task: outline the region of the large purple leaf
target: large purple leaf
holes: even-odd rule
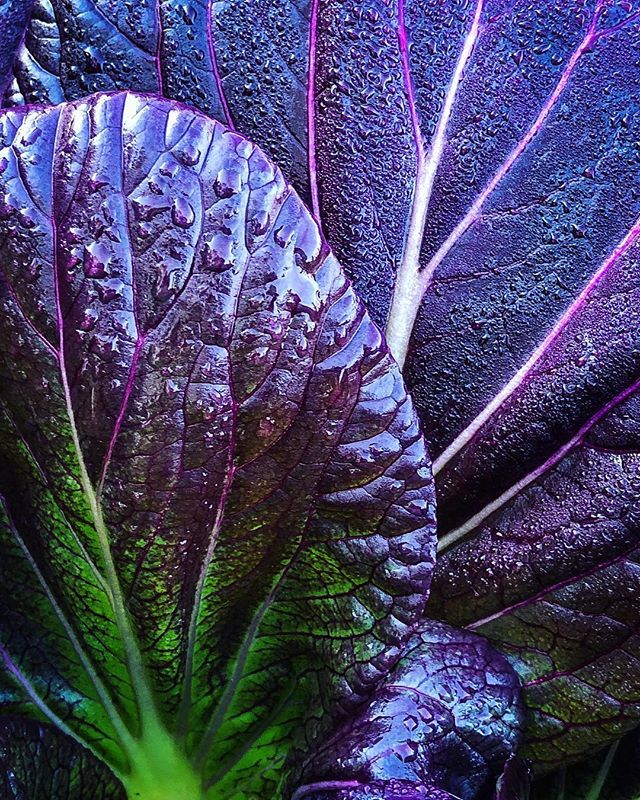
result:
[[[510,650],[530,688],[526,692],[532,715],[530,754],[547,767],[599,746],[639,720],[640,670],[635,633],[640,626],[634,548],[639,541],[635,507],[638,495],[634,399],[640,377],[637,313],[640,196],[638,182],[640,6],[635,2],[578,2],[520,2],[320,4],[317,33],[315,151],[320,217],[325,232],[380,321],[387,320],[388,343],[406,370],[436,458],[442,557],[430,612],[457,624],[472,625]]]
[[[315,88],[314,149],[319,215],[324,230],[380,322],[386,321],[389,345],[405,369],[435,455],[442,551],[430,613],[488,634],[512,653],[525,680],[532,719],[530,754],[547,767],[593,749],[637,723],[640,712],[640,666],[635,635],[640,626],[634,547],[638,546],[637,504],[638,488],[635,396],[640,378],[638,235],[640,231],[639,152],[640,4],[629,2],[403,2],[318,3],[314,72]]]
[[[474,0],[393,0],[289,2],[192,4],[176,13],[174,4],[68,3],[55,0],[48,8],[41,2],[16,64],[9,102],[78,96],[89,89],[128,85],[168,94],[223,116],[268,148],[302,192],[378,323],[385,324],[394,355],[403,363],[436,458],[443,549],[467,539],[459,555],[443,558],[432,612],[467,625],[478,594],[487,616],[533,598],[546,587],[580,584],[582,607],[600,603],[610,589],[580,579],[630,549],[635,540],[633,443],[624,443],[625,457],[600,452],[589,437],[605,416],[632,395],[639,376],[637,324],[638,144],[639,4],[633,0]],[[580,724],[557,721],[552,744],[537,756],[550,764],[598,744],[635,721],[638,694],[628,693],[628,682],[600,702],[583,703]],[[592,657],[575,639],[553,658],[556,670],[569,672]],[[567,702],[568,673],[561,682],[546,681],[543,703],[554,695],[558,709],[580,704],[576,679]],[[599,654],[599,680],[604,681],[623,656],[607,636]],[[485,567],[471,575],[476,544],[486,525],[500,527],[490,552],[480,543]],[[518,581],[518,548],[505,544],[507,526],[535,577]],[[511,642],[532,635],[509,613]],[[548,498],[549,484],[560,473],[565,487],[561,496]],[[636,607],[626,604],[624,626],[638,627]],[[632,692],[638,689],[638,668],[625,661]],[[561,530],[566,546],[551,547]],[[614,501],[605,493],[614,479]]]
[[[9,110],[0,114],[0,205],[2,465],[4,567],[2,656],[15,689],[6,697],[10,711],[48,719],[109,763],[133,794],[148,791],[147,774],[167,791],[192,779],[185,753],[218,797],[237,796],[237,782],[227,775],[239,761],[246,772],[255,751],[264,760],[251,768],[253,780],[273,793],[293,725],[310,707],[339,713],[362,701],[395,662],[426,597],[433,564],[434,498],[429,464],[413,407],[389,352],[296,194],[255,146],[206,117],[163,100],[116,93],[53,108]],[[316,713],[304,735],[322,731],[323,715]]]
[[[640,396],[628,390],[618,403],[587,425],[568,449],[517,486],[517,490],[484,519],[474,523],[464,539],[440,558],[430,612],[485,634],[510,654],[525,684],[525,697],[530,711],[529,752],[545,769],[596,749],[640,721],[640,557],[639,534],[640,461],[639,452]]]

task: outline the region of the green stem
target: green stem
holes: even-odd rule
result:
[[[607,752],[596,777],[585,799],[586,800],[599,800],[602,791],[610,771],[619,743],[619,740],[612,744]]]
[[[202,784],[202,778],[190,763],[181,747],[163,726],[149,728],[134,750],[129,753],[131,769],[129,775],[123,779],[128,800],[205,800],[206,794]]]

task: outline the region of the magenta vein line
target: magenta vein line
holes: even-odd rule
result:
[[[312,207],[312,211],[317,223],[321,224],[319,197],[318,193],[316,151],[315,141],[316,137],[315,112],[315,94],[317,30],[319,7],[319,0],[313,0],[310,22],[310,30],[308,64],[307,105],[308,167]]]
[[[451,531],[441,538],[438,544],[438,552],[442,552],[448,549],[476,528],[492,514],[501,508],[514,497],[545,473],[556,465],[570,452],[582,443],[587,433],[613,409],[628,398],[640,388],[640,378],[608,402],[581,427],[575,435],[534,470],[515,483],[498,497],[459,527]]]
[[[536,365],[588,301],[589,297],[606,276],[612,267],[630,248],[640,233],[640,218],[638,218],[632,227],[610,255],[605,259],[573,302],[558,319],[547,335],[522,366],[502,389],[483,409],[443,452],[434,462],[433,471],[435,476],[464,448],[480,429],[513,394],[520,387]]]

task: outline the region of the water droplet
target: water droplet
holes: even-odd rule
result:
[[[239,192],[242,187],[241,175],[237,171],[224,168],[218,172],[214,184],[215,190],[219,197],[224,199],[230,197]]]
[[[155,296],[160,302],[165,302],[173,297],[177,291],[176,287],[177,269],[164,263],[160,265],[158,277],[154,290]]]
[[[84,313],[80,321],[79,329],[86,332],[92,330],[95,326],[99,316],[97,312],[93,309],[89,308],[85,309]]]
[[[191,143],[183,147],[179,150],[174,151],[176,157],[184,166],[193,166],[197,164],[201,156],[201,150]]]
[[[193,225],[195,218],[195,213],[193,208],[187,200],[181,197],[176,197],[173,202],[171,213],[174,224],[181,228],[186,229]]]
[[[86,71],[91,74],[99,73],[103,71],[104,61],[103,55],[97,47],[89,45],[84,48],[85,66]]]
[[[105,304],[112,302],[113,300],[122,296],[124,285],[119,279],[114,279],[106,282],[98,284],[97,287],[98,296],[101,302]]]
[[[204,271],[218,272],[222,272],[230,268],[234,264],[233,247],[233,241],[230,237],[222,235],[214,235],[206,242],[204,251],[203,264]]]
[[[87,277],[98,279],[106,278],[108,274],[107,269],[110,259],[110,253],[106,246],[98,242],[94,242],[84,247],[84,272]]]
[[[178,173],[180,169],[180,165],[178,163],[173,157],[168,156],[162,163],[159,169],[159,172],[162,176],[174,179]]]
[[[95,192],[104,187],[109,185],[109,179],[105,176],[94,173],[90,177],[88,181],[88,186],[91,192]]]
[[[176,395],[179,391],[179,386],[175,381],[171,379],[166,379],[164,386],[164,392],[167,397],[172,397]]]
[[[169,201],[163,197],[152,194],[148,194],[134,199],[132,203],[134,214],[137,220],[148,221],[157,215],[170,208]]]
[[[285,248],[290,244],[294,237],[295,233],[295,227],[289,224],[285,224],[277,229],[274,233],[274,237],[275,241],[280,247]]]

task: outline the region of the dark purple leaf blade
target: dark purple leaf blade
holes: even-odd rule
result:
[[[523,679],[525,699],[530,710],[529,749],[535,760],[546,769],[594,750],[637,724],[640,717],[639,560],[638,503],[640,480],[638,453],[638,418],[640,395],[632,391],[583,433],[572,449],[469,532],[469,537],[445,551],[439,563],[430,611],[485,634],[511,656]]]
[[[518,746],[524,724],[523,710],[520,703],[518,678],[509,663],[479,636],[431,622],[412,637],[398,663],[380,685],[372,702],[338,725],[329,738],[316,748],[303,767],[294,799],[343,800],[373,796],[388,800],[403,797],[443,800],[450,798],[469,800],[485,796],[494,787],[508,760]]]
[[[0,717],[0,788],[3,800],[126,800],[123,788],[109,771],[87,751],[79,747],[76,742],[45,725],[18,717]]]
[[[132,32],[142,17],[125,17],[117,3],[90,5],[81,25],[62,24],[70,10],[52,4],[62,34],[58,89],[40,91],[50,78],[35,71],[25,51],[17,62],[12,102],[41,97],[75,97],[93,87],[128,85],[157,92],[164,75],[180,76],[187,48],[178,45],[175,69],[166,42],[201,41],[208,25],[208,52],[203,47],[203,96],[193,89],[199,70],[188,63],[184,80],[163,84],[162,91],[232,118],[234,125],[268,147],[317,214],[324,232],[380,324],[387,322],[392,349],[405,368],[436,457],[444,547],[468,537],[468,556],[444,557],[442,576],[461,570],[451,581],[465,606],[479,576],[470,576],[476,531],[509,508],[508,523],[532,541],[542,577],[518,582],[502,534],[484,557],[489,578],[479,600],[504,583],[507,608],[557,584],[571,583],[633,544],[633,474],[615,473],[624,486],[612,512],[606,507],[605,480],[594,465],[584,476],[592,491],[568,489],[554,512],[538,504],[549,474],[572,468],[574,456],[606,413],[632,394],[638,377],[637,242],[640,196],[637,190],[637,139],[638,3],[613,0],[562,3],[491,0],[437,4],[415,0],[357,3],[319,0],[308,4],[227,2],[173,16],[167,4],[140,6],[149,36],[144,55],[122,40],[123,58],[106,57],[99,71],[83,50],[90,40],[99,51],[114,32],[99,21],[101,11]],[[568,532],[570,548],[552,547],[563,509],[575,508]],[[454,622],[461,617],[450,586],[433,607]],[[25,42],[30,49],[55,53],[55,37],[34,35]],[[582,514],[589,494],[600,495],[594,511]],[[611,524],[593,525],[589,513],[601,514]],[[623,729],[634,715],[628,707],[618,721]],[[589,748],[600,739],[594,719]],[[613,736],[614,722],[602,735]]]
[[[162,0],[142,0],[134,5],[120,0],[36,0],[33,20],[13,66],[13,81],[5,97],[5,104],[52,103],[78,99],[92,92],[127,89],[160,94],[193,106],[241,131],[269,153],[304,199],[310,201],[307,144],[307,78],[311,3],[306,0],[267,0],[258,4],[237,0],[222,3],[205,0],[183,4]]]
[[[206,784],[226,780],[221,798],[236,791],[227,772],[268,751],[274,764],[286,756],[292,728],[310,708],[343,712],[370,695],[376,681],[391,668],[424,605],[433,564],[434,499],[430,468],[416,416],[389,351],[298,198],[275,167],[249,141],[194,112],[161,99],[115,93],[53,108],[9,110],[0,115],[2,152],[0,242],[3,312],[0,318],[1,384],[7,423],[2,439],[2,488],[15,533],[7,548],[23,542],[22,554],[43,574],[43,593],[65,612],[66,630],[89,663],[75,656],[107,692],[120,750],[133,760],[151,757],[153,766],[124,779],[130,792],[147,790],[141,779],[181,781],[187,752]],[[12,618],[5,650],[21,673],[33,668],[23,648],[12,648]],[[65,716],[69,730],[81,740],[81,702]],[[41,698],[38,715],[56,719],[53,696]],[[322,711],[304,733],[311,739],[326,725]],[[19,596],[15,600],[17,619],[30,617]],[[142,756],[126,736],[142,736]],[[67,573],[71,552],[81,577]],[[100,753],[114,767],[117,756]]]
[[[637,187],[639,5],[625,2],[558,3],[490,2],[430,4],[321,4],[317,31],[315,145],[320,216],[324,231],[380,322],[387,319],[388,342],[405,370],[430,439],[438,483],[439,519],[444,553],[430,613],[458,624],[477,624],[497,641],[528,643],[533,634],[509,614],[509,633],[494,633],[493,617],[557,584],[583,586],[575,615],[603,604],[610,589],[581,579],[638,543],[634,509],[637,495],[633,437],[620,445],[625,455],[595,455],[591,441],[637,391],[640,374],[637,310],[640,197]],[[626,637],[614,624],[610,639],[593,644],[598,686],[607,682],[611,693],[585,703],[573,674],[587,657],[579,636],[567,637],[553,657],[565,681],[547,681],[540,697],[528,692],[532,708],[555,707],[554,732],[535,728],[536,757],[548,765],[597,747],[637,721],[640,675],[635,655],[621,649]],[[636,605],[623,599],[623,629],[636,630],[640,621]],[[489,547],[483,526],[498,529]],[[553,641],[543,639],[542,652],[553,649]]]
[[[10,78],[14,59],[14,55],[24,36],[29,20],[31,5],[30,0],[5,0],[0,7],[0,97],[3,96]]]

